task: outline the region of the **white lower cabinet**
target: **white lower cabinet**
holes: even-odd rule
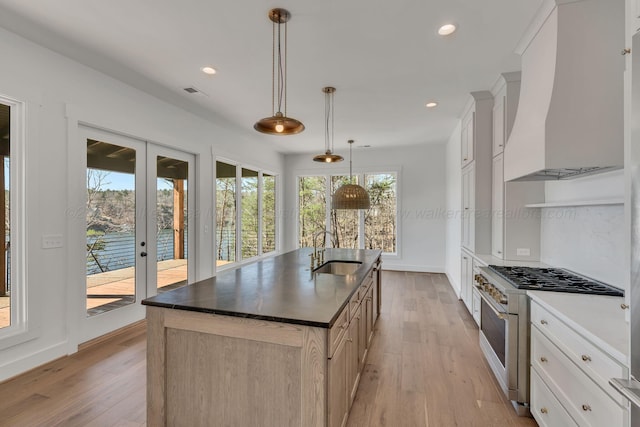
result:
[[[472,259],[471,255],[464,251],[462,251],[461,256],[461,285],[460,298],[464,303],[470,313],[473,313],[472,304],[473,274]]]
[[[531,302],[531,412],[538,423],[543,426],[561,426],[574,425],[599,427],[604,426],[629,427],[629,409],[610,393],[610,387],[601,379],[610,377],[614,374],[620,376],[626,372],[626,368],[573,329],[559,318],[535,302]]]
[[[472,315],[477,325],[480,326],[481,316],[481,298],[478,290],[474,287],[472,289]]]
[[[532,368],[530,381],[531,385],[531,404],[530,409],[539,426],[544,427],[561,427],[578,426],[571,417],[558,400],[545,384],[541,377]]]

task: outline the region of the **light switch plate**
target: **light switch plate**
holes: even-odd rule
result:
[[[517,248],[516,250],[517,256],[530,256],[530,248]]]
[[[63,236],[60,234],[49,234],[42,236],[42,249],[48,249],[59,248],[63,247]]]

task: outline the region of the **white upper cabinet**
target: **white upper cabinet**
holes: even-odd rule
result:
[[[462,246],[472,253],[489,254],[491,250],[491,192],[492,126],[493,96],[489,91],[471,92],[471,99],[464,110],[461,120],[462,130],[462,204],[463,208],[462,231]]]
[[[505,139],[505,96],[499,96],[494,99],[493,118],[493,155],[494,157],[502,153],[504,149]]]
[[[475,109],[470,109],[462,120],[461,149],[461,155],[462,157],[461,162],[463,168],[474,160],[474,121]]]
[[[462,239],[461,244],[463,247],[472,251],[475,243],[474,235],[475,221],[472,214],[472,207],[474,203],[473,199],[475,183],[474,176],[475,176],[474,165],[468,165],[462,172],[462,206],[463,210],[462,215],[462,230],[461,235]]]
[[[500,154],[493,158],[492,201],[492,255],[501,259],[503,258],[504,218],[504,190],[503,167],[503,155]]]
[[[514,123],[517,111],[520,93],[520,72],[511,72],[507,73],[502,73],[491,91],[494,96],[493,119],[493,155],[494,157],[503,152]]]

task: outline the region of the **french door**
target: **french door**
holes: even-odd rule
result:
[[[79,132],[82,145],[86,151],[86,204],[84,212],[86,235],[86,279],[79,290],[84,296],[80,311],[79,342],[84,342],[141,319],[146,315],[141,300],[162,291],[184,285],[192,279],[195,266],[187,261],[190,254],[194,254],[191,214],[195,203],[188,190],[193,189],[195,160],[193,155],[124,136],[87,127],[80,127]]]

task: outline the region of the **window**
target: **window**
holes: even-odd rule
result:
[[[242,259],[254,257],[258,255],[258,237],[259,229],[258,206],[258,172],[243,168],[242,169],[241,185],[242,193],[241,213],[242,217],[241,220],[242,230],[241,234],[242,242]]]
[[[343,185],[349,183],[349,177],[341,175],[302,176],[298,178],[298,247],[310,247],[314,245],[313,235],[319,231],[326,230],[331,232],[331,242],[324,242],[328,246],[340,248],[381,249],[384,253],[393,254],[397,253],[397,172],[369,173],[354,176],[352,183],[364,185],[370,196],[371,206],[367,211],[353,210],[332,210],[329,201],[335,191]],[[317,241],[318,246],[322,245],[322,241]]]
[[[330,229],[332,233],[332,247],[357,249],[360,247],[359,242],[359,210],[354,210],[340,209],[336,210],[330,209],[331,226]],[[349,176],[331,176],[331,194],[333,195],[337,189],[346,184],[358,184],[358,177],[354,177],[350,183]]]
[[[365,232],[365,249],[381,249],[386,253],[396,253],[397,218],[396,179],[396,174],[392,173],[380,173],[378,174],[365,174],[364,178],[365,182],[365,187],[369,194],[371,202],[371,207],[365,212],[364,216]]]
[[[276,245],[276,205],[275,176],[263,172],[262,211],[262,253],[267,253],[275,251]]]
[[[216,265],[219,266],[236,261],[236,235],[235,231],[236,227],[236,166],[220,162],[216,162]]]
[[[327,207],[326,200],[326,177],[322,176],[299,177],[299,247],[308,247],[313,246],[313,234],[318,231],[324,229],[326,225],[326,211]]]
[[[10,216],[11,198],[10,171],[11,172],[10,150],[11,122],[11,107],[8,105],[0,104],[0,158],[3,164],[0,176],[0,184],[2,187],[2,205],[0,208],[0,222],[3,224],[0,227],[0,265],[0,328],[5,328],[11,326],[12,322],[11,309],[16,306],[15,302],[15,298],[12,298],[11,285],[10,263],[11,259],[11,220]]]
[[[0,348],[4,348],[29,339],[37,334],[37,329],[30,329],[29,324],[38,324],[39,314],[37,307],[37,299],[32,290],[28,290],[26,281],[24,280],[26,255],[24,246],[26,230],[25,189],[24,171],[25,135],[25,103],[0,96],[0,158],[2,166],[0,173],[0,183],[2,190],[2,204],[0,208],[0,282],[0,336],[2,340]],[[27,300],[28,291],[30,296],[28,305]]]
[[[217,160],[216,165],[216,266],[220,266],[238,261],[252,258],[276,251],[276,177],[272,174]],[[237,198],[237,189],[241,190]]]

